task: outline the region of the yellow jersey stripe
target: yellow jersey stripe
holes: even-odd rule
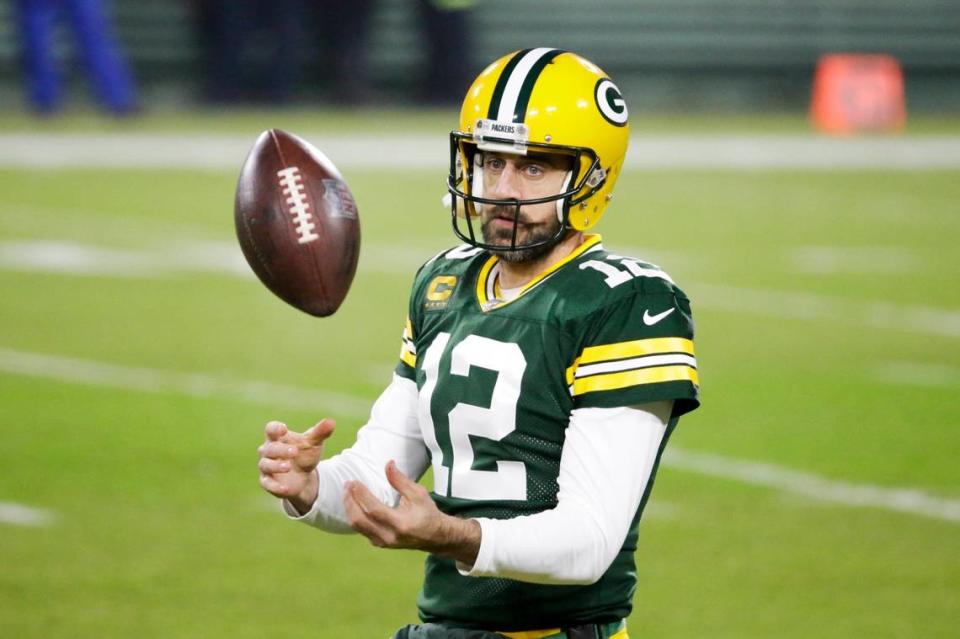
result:
[[[611,344],[588,347],[584,349],[579,359],[582,364],[593,363],[616,359],[632,358],[651,354],[679,352],[694,355],[694,348],[692,340],[678,337],[667,337],[663,338],[651,338]]]
[[[495,256],[491,256],[482,266],[477,279],[476,290],[476,294],[482,308],[489,302],[486,291],[487,280],[492,269],[497,262],[497,258]]]
[[[587,347],[566,371],[567,383],[572,385],[576,370],[581,364],[590,364],[603,362],[611,360],[624,359],[654,354],[683,353],[694,356],[694,346],[692,340],[678,337],[667,337],[665,338],[650,338],[610,344]]]
[[[413,340],[413,333],[411,320],[407,317],[402,335],[400,355],[399,356],[401,360],[411,367],[415,369],[416,361],[416,349]]]
[[[589,392],[613,390],[642,385],[674,381],[691,381],[694,385],[699,385],[697,369],[684,365],[675,365],[635,370],[591,376],[575,380],[571,387],[573,396],[581,395]]]
[[[544,639],[544,638],[558,635],[562,632],[562,628],[556,628],[552,629],[512,632],[501,632],[496,633],[512,639]]]
[[[526,631],[509,632],[499,631],[496,633],[512,639],[540,639],[555,638],[564,636],[562,628],[555,628],[551,629]],[[609,635],[609,639],[628,639],[626,624],[621,621],[620,626],[614,633]],[[614,624],[607,624],[604,628],[604,632],[610,632],[611,628]]]
[[[489,306],[491,300],[487,294],[488,279],[493,268],[500,260],[493,254],[482,267],[478,276],[476,288],[477,299],[484,312],[505,306],[520,298],[530,290],[568,263],[575,259],[601,241],[601,236],[597,234],[589,234],[581,245],[564,258],[537,275],[521,288],[516,297],[508,301],[503,301],[493,307]]]

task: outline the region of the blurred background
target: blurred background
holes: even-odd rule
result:
[[[512,2],[505,0],[358,0],[353,2],[290,0],[158,0],[150,3],[131,0],[14,0],[0,6],[0,79],[2,106],[9,108],[26,105],[23,69],[37,70],[36,58],[46,57],[59,66],[69,102],[83,104],[95,93],[87,77],[99,73],[122,85],[123,66],[129,66],[143,105],[188,107],[206,103],[331,104],[411,105],[426,102],[455,104],[481,67],[507,52],[537,44],[572,49],[599,61],[631,97],[632,109],[715,111],[805,110],[816,63],[820,55],[839,52],[887,53],[899,59],[910,79],[910,108],[919,112],[955,112],[960,104],[960,8],[953,0],[609,0],[601,4],[571,0]],[[55,10],[59,17],[39,17]]]
[[[607,2],[470,0],[241,1],[15,0],[0,4],[0,568],[0,637],[260,637],[264,635],[383,637],[414,618],[422,555],[373,549],[360,538],[328,535],[288,522],[257,484],[256,454],[265,421],[279,418],[302,430],[326,414],[339,419],[331,453],[349,444],[396,362],[410,283],[419,264],[455,242],[441,199],[459,100],[473,77],[490,61],[517,48],[568,47],[598,64],[620,85],[631,111],[632,143],[613,203],[598,228],[608,249],[659,264],[691,296],[704,406],[683,419],[669,447],[641,527],[635,607],[629,623],[633,637],[955,637],[960,610],[960,207],[960,3],[955,0],[611,0]],[[233,196],[240,167],[258,133],[275,126],[313,141],[340,167],[356,198],[364,231],[358,274],[341,310],[323,321],[303,315],[275,298],[253,277],[234,240]]]

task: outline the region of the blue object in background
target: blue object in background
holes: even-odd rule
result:
[[[91,79],[98,99],[104,108],[118,115],[128,114],[139,108],[136,88],[129,68],[114,38],[101,0],[16,0],[18,29],[20,33],[21,51],[31,107],[39,113],[52,113],[61,106],[63,99],[62,79],[53,50],[55,25],[63,19],[72,31],[76,46],[76,51]]]

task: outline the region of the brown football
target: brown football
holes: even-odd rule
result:
[[[337,310],[345,298],[355,274],[360,249],[360,226],[356,203],[344,179],[331,161],[310,143],[292,134],[271,128],[260,135],[246,159],[238,181],[235,199],[235,222],[238,239],[246,260],[266,287],[290,305],[314,316],[329,316]]]

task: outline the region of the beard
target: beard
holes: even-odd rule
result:
[[[546,222],[531,224],[521,212],[517,219],[517,244],[521,246],[542,242],[546,243],[535,247],[510,249],[514,228],[494,225],[494,221],[505,214],[512,218],[515,211],[514,207],[498,206],[490,206],[484,213],[481,230],[484,242],[489,245],[503,246],[504,247],[487,249],[505,262],[518,263],[534,261],[549,253],[563,238],[564,234],[560,233],[561,223],[556,217],[552,217]]]

